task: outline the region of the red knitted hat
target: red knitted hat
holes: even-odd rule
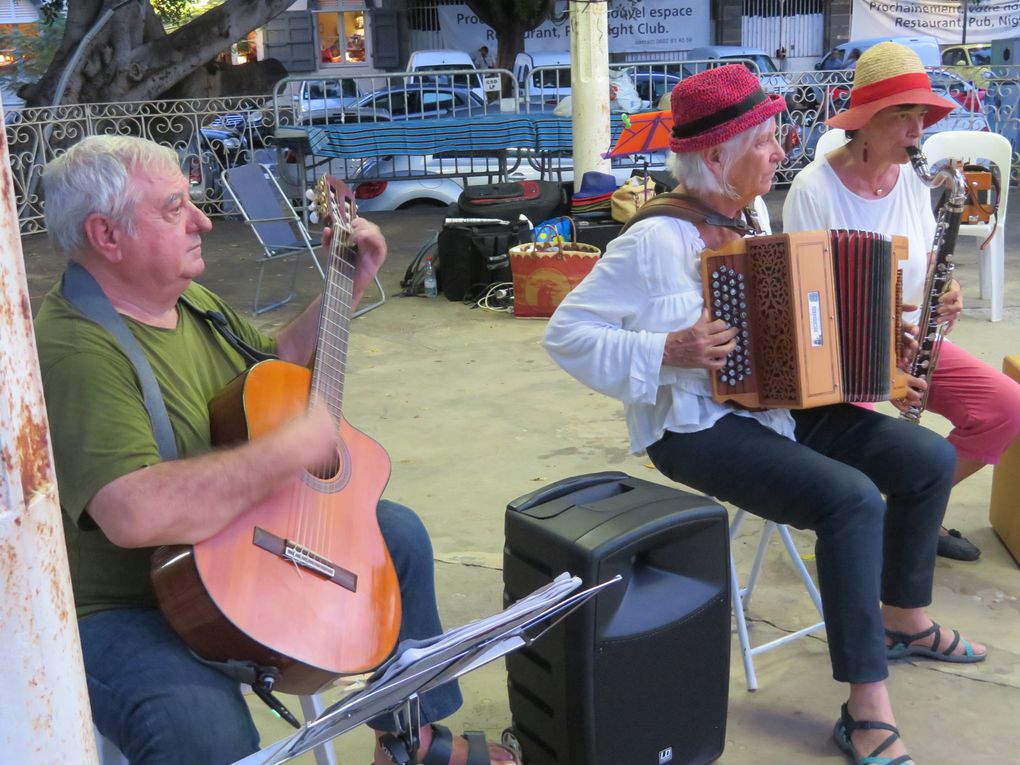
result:
[[[721,143],[746,130],[762,123],[786,109],[782,95],[764,93],[757,77],[741,64],[731,64],[708,70],[681,80],[673,89],[671,99],[673,122],[673,133],[669,143],[670,150],[677,153],[695,152]]]

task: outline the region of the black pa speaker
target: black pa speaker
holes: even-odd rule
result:
[[[728,523],[725,509],[708,498],[634,478],[618,471],[567,478],[510,503],[506,512],[504,560],[504,601],[509,604],[548,582],[564,570],[580,577],[588,587],[620,575],[624,581],[608,587],[532,644],[506,655],[512,725],[527,765],[692,765],[712,762],[723,753],[728,695],[730,644],[730,592],[728,570]]]

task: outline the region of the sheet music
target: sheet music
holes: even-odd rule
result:
[[[240,765],[273,765],[287,761],[377,716],[400,708],[408,701],[433,687],[452,680],[534,640],[547,628],[602,589],[620,580],[619,575],[610,581],[576,593],[581,584],[580,578],[563,573],[547,584],[496,614],[450,630],[425,642],[400,650],[371,677],[364,688],[354,692],[330,707],[290,737],[235,764]],[[541,631],[534,636],[527,632],[540,627]]]

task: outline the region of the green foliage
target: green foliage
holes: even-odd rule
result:
[[[154,10],[168,28],[180,26],[220,4],[223,0],[149,0]]]
[[[220,4],[223,0],[149,0],[152,7],[164,24],[171,27],[180,26],[195,17]],[[46,0],[41,7],[44,23],[49,24],[53,23],[65,14],[67,0]]]

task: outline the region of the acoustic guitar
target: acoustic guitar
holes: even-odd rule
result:
[[[340,444],[334,464],[298,476],[210,538],[191,546],[163,547],[154,552],[152,578],[160,605],[171,626],[199,656],[213,661],[244,660],[279,670],[275,690],[300,694],[312,693],[339,675],[372,670],[386,658],[394,646],[400,623],[401,606],[396,574],[376,520],[376,506],[390,474],[389,456],[379,444],[350,425],[342,415],[345,364],[351,316],[354,266],[351,239],[355,200],[343,183],[324,176],[317,188],[317,207],[332,227],[327,278],[322,301],[313,369],[277,360],[259,362],[233,381],[209,403],[213,443],[226,446],[267,435],[306,409],[310,398],[324,402],[338,424]]]

